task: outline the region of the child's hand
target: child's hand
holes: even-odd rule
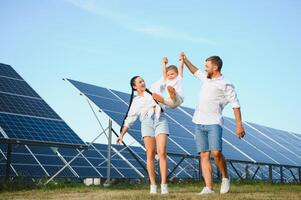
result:
[[[162,64],[166,65],[168,62],[168,58],[167,57],[163,57],[162,60]]]

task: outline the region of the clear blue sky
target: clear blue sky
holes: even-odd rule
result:
[[[177,64],[178,53],[183,50],[189,59],[196,65],[203,69],[204,59],[211,55],[219,55],[224,59],[223,73],[236,87],[242,107],[243,120],[293,132],[301,133],[300,113],[301,91],[300,77],[301,39],[301,1],[294,0],[210,1],[178,1],[174,0],[156,1],[145,1],[123,0],[114,1],[66,0],[59,1],[47,0],[0,0],[0,62],[12,65],[24,78],[83,139],[88,140],[98,132],[94,119],[85,101],[78,95],[76,90],[60,78],[66,77],[130,93],[129,80],[135,74],[143,76],[149,85],[161,76],[161,68],[160,61],[163,56],[169,56],[170,63]],[[184,73],[185,106],[195,107],[200,85],[186,69]],[[227,116],[233,116],[230,106],[223,112]]]

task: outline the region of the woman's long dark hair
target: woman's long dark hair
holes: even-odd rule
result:
[[[134,91],[136,91],[135,87],[134,89],[135,81],[138,77],[141,77],[139,76],[135,76],[133,77],[132,77],[130,81],[131,91],[131,95],[129,104],[128,109],[124,118],[121,126],[120,131],[121,132],[124,125],[125,119],[127,118],[128,114],[129,111],[132,104],[132,103],[134,96]],[[152,95],[152,93],[149,89],[145,88],[147,89],[145,91],[151,95]],[[154,99],[157,104],[159,105],[159,103]],[[163,110],[161,107],[161,112],[163,112]]]
[[[135,76],[133,77],[132,77],[130,81],[131,91],[131,95],[129,104],[128,109],[124,118],[121,126],[120,131],[121,132],[124,125],[125,119],[127,118],[128,114],[129,111],[134,97],[134,92],[136,89],[134,87],[136,78],[141,77],[139,76]]]

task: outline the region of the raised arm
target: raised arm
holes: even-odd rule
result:
[[[168,62],[168,58],[167,57],[163,57],[161,63],[162,61],[162,69],[163,75],[163,79],[166,80],[167,76],[166,70],[166,66]]]
[[[179,76],[183,78],[183,72],[184,64],[184,60],[182,60],[184,59],[180,60],[179,71]]]
[[[189,61],[184,53],[185,52],[181,52],[179,56],[179,60],[181,61],[182,59],[184,64],[185,64],[192,74],[193,74],[197,71],[200,70],[196,67]]]

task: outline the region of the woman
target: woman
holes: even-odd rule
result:
[[[155,181],[155,162],[156,146],[159,159],[159,163],[161,176],[161,194],[168,194],[167,179],[167,155],[166,153],[167,137],[169,134],[168,125],[164,115],[164,109],[153,99],[152,94],[156,89],[154,85],[149,91],[145,86],[145,83],[141,76],[136,76],[131,79],[130,83],[132,91],[128,110],[123,123],[119,137],[117,139],[117,143],[121,143],[125,134],[129,128],[136,120],[139,116],[141,123],[141,131],[145,146],[146,150],[147,162],[147,168],[150,181],[150,194],[157,194],[157,187]],[[134,97],[134,91],[137,91],[137,95],[138,96]]]

